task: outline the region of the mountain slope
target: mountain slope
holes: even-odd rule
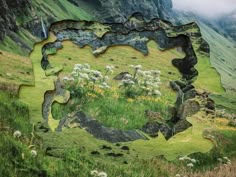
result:
[[[0,9],[2,13],[0,13],[0,21],[2,21],[0,26],[1,30],[0,35],[0,48],[5,50],[11,52],[22,55],[26,55],[30,52],[33,47],[33,43],[40,41],[40,39],[45,38],[43,34],[43,27],[46,27],[45,32],[49,28],[50,24],[54,22],[67,19],[81,20],[88,20],[92,19],[92,15],[86,12],[82,9],[69,2],[66,0],[58,0],[56,2],[49,0],[35,0],[31,1],[23,0],[14,1],[12,0],[8,1],[4,0],[0,0]]]

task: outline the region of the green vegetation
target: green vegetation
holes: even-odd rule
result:
[[[62,0],[58,0],[56,3],[50,0],[34,0],[33,3],[34,7],[39,8],[40,6],[40,11],[37,12],[39,17],[44,17],[45,15],[52,16],[58,20],[69,19],[86,20],[90,20],[92,19],[91,15],[90,15],[82,9],[78,7],[67,1]]]
[[[168,104],[163,102],[169,100],[164,97],[162,98],[159,90],[160,78],[159,79],[160,71],[156,70],[146,71],[141,70],[141,65],[133,66],[134,68],[133,75],[129,74],[123,75],[120,81],[113,81],[109,76],[116,69],[112,66],[106,66],[103,72],[97,70],[93,70],[89,64],[76,64],[73,71],[70,76],[63,78],[66,88],[70,92],[73,105],[67,104],[67,111],[57,104],[56,103],[52,109],[52,115],[56,115],[59,119],[64,117],[73,110],[82,110],[90,116],[102,122],[103,125],[121,129],[137,129],[142,127],[147,121],[144,114],[146,109],[159,112],[160,116],[154,121],[168,119]]]
[[[203,154],[194,154],[189,157],[196,159],[197,163],[192,169],[187,168],[185,163],[179,163],[178,159],[173,162],[168,162],[160,158],[146,158],[152,153],[157,156],[156,152],[167,152],[166,147],[161,150],[158,146],[163,145],[164,139],[153,147],[147,148],[153,143],[145,145],[145,151],[139,154],[139,158],[135,158],[137,152],[130,150],[130,155],[124,153],[124,157],[116,158],[106,156],[107,150],[101,150],[101,145],[109,146],[113,148],[113,152],[120,152],[119,148],[123,145],[117,146],[100,140],[96,140],[83,130],[79,129],[67,129],[60,133],[49,132],[47,133],[36,133],[43,139],[41,141],[37,135],[32,142],[33,147],[37,152],[37,156],[33,157],[29,146],[31,138],[32,125],[29,124],[29,119],[26,106],[21,103],[15,98],[4,92],[0,92],[0,114],[1,118],[0,137],[1,138],[0,145],[1,150],[0,155],[0,171],[3,176],[24,176],[28,177],[45,176],[57,176],[61,177],[78,176],[85,177],[89,176],[92,170],[104,171],[109,176],[124,176],[136,177],[141,175],[144,177],[161,176],[165,177],[174,176],[177,174],[187,174],[200,173],[211,172],[207,170],[215,168],[217,164],[216,158],[225,156],[232,157],[235,149],[235,133],[231,131],[219,131],[224,139],[220,148],[224,153],[218,153],[218,149],[213,150],[209,153]],[[52,157],[45,154],[43,149],[41,149],[42,143],[44,146],[53,147],[56,143],[59,148],[54,150],[54,154],[61,158]],[[13,131],[20,130],[23,135],[19,138],[14,138]],[[186,150],[186,145],[194,143],[188,142],[182,140],[183,145],[179,148],[184,148],[182,151]],[[90,152],[95,150],[99,151],[101,155],[91,156]],[[172,143],[173,150],[178,147],[176,143],[171,142],[169,148]],[[132,145],[130,148],[131,150],[134,146],[137,150],[137,146]],[[184,154],[175,154],[179,156],[184,156]],[[142,158],[146,156],[145,160]],[[191,137],[195,140],[195,137]],[[228,142],[226,145],[224,142]]]
[[[10,53],[3,51],[0,50],[0,60],[1,64],[0,77],[0,90],[11,90],[13,94],[14,93],[17,93],[20,85],[33,85],[34,83],[33,70],[32,65],[29,59],[25,57],[23,57]]]
[[[141,64],[145,70],[151,70],[156,69],[161,70],[161,80],[160,91],[165,90],[162,94],[164,100],[160,104],[160,109],[165,110],[165,105],[172,104],[174,103],[176,95],[169,87],[169,80],[174,80],[180,77],[178,71],[172,66],[171,62],[172,58],[181,57],[181,53],[179,54],[175,49],[164,51],[158,50],[156,44],[152,42],[148,43],[149,51],[149,55],[145,56],[130,47],[124,46],[120,46],[109,48],[106,52],[97,58],[93,56],[90,48],[86,47],[82,49],[67,41],[63,43],[64,47],[63,50],[58,51],[57,55],[53,55],[49,57],[50,62],[52,67],[62,67],[63,71],[59,75],[60,79],[68,75],[76,63],[87,63],[92,66],[96,66],[96,69],[102,71],[106,65],[114,65],[116,69],[111,76],[112,78],[121,72],[124,71],[132,72],[129,67],[130,63],[136,65]],[[168,141],[160,134],[158,138],[152,138],[148,141],[135,141],[128,145],[132,147],[135,151],[130,153],[129,157],[132,158],[136,156],[136,152],[139,152],[141,159],[151,158],[155,156],[164,155],[167,159],[172,160],[181,155],[190,154],[196,152],[208,152],[212,147],[212,143],[202,137],[202,132],[204,128],[209,127],[209,125],[205,123],[200,124],[196,121],[191,119],[193,127],[175,136]],[[53,37],[50,39],[35,46],[34,52],[31,55],[32,62],[34,66],[35,80],[35,87],[22,87],[20,94],[20,99],[29,106],[31,122],[35,123],[42,120],[41,113],[44,94],[47,90],[54,90],[53,80],[57,78],[54,76],[45,77],[45,73],[42,69],[40,65],[41,56],[40,49],[45,42],[54,41]],[[96,139],[84,130],[78,128],[72,129],[64,128],[62,135],[55,132],[39,135],[43,137],[43,142],[47,145],[62,147],[62,151],[71,147],[73,143],[78,141],[81,143],[74,145],[78,146],[82,145],[90,152],[95,150],[104,143],[116,149],[112,144]],[[56,120],[50,113],[48,124],[52,131],[57,127],[59,120]],[[97,106],[99,102],[91,102],[92,106]],[[131,106],[134,102],[126,103]],[[124,105],[120,107],[124,110]],[[167,73],[171,70],[172,74]],[[54,110],[57,106],[53,106]],[[59,151],[59,155],[63,152]],[[53,99],[56,103],[56,98]]]

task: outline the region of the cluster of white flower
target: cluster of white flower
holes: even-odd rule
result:
[[[114,66],[106,66],[104,76],[101,71],[91,69],[90,65],[86,63],[87,64],[75,64],[73,71],[70,77],[64,77],[63,80],[66,84],[69,83],[73,83],[78,87],[86,89],[93,88],[96,86],[103,89],[110,89],[110,87],[107,82],[109,79],[109,78],[108,74],[113,72]],[[79,88],[75,88],[73,89],[77,89]],[[69,82],[72,81],[74,82]]]
[[[94,170],[90,172],[91,175],[95,177],[108,177],[107,173],[103,172],[100,172],[96,170]]]
[[[133,75],[127,74],[124,77],[124,78],[121,83],[120,86],[127,88],[135,87],[136,89],[140,90],[148,95],[152,95],[161,96],[161,92],[159,90],[160,80],[160,76],[161,72],[158,70],[143,71],[141,65],[130,65],[131,68],[134,68],[134,73]]]
[[[179,159],[180,161],[184,161],[185,162],[186,160],[187,164],[188,165],[186,166],[191,168],[195,166],[193,165],[197,163],[197,160],[194,159],[187,156],[183,156],[185,157],[180,157]]]
[[[36,157],[37,155],[37,151],[35,150],[31,150],[30,153],[32,157]]]
[[[18,130],[14,132],[13,135],[14,138],[20,138],[22,135],[22,133]]]
[[[224,157],[222,158],[218,158],[217,160],[221,163],[225,164],[226,165],[231,165],[231,161],[228,157]]]

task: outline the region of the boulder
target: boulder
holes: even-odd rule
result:
[[[191,116],[195,114],[199,111],[200,111],[200,105],[196,100],[192,99],[190,100],[188,100],[183,103],[180,107],[178,111],[178,115],[177,116],[181,119],[179,120],[184,120],[187,118],[185,117]]]
[[[157,122],[147,122],[142,128],[141,130],[145,133],[152,137],[157,137],[159,131],[164,135],[166,139],[169,139],[172,135],[172,131],[170,127],[166,124]]]
[[[61,120],[57,130],[61,130],[63,126],[64,127],[68,127],[67,122],[69,121],[73,125],[77,125],[81,128],[85,129],[87,132],[91,134],[95,137],[102,140],[105,140],[112,143],[125,142],[137,140],[141,139],[146,140],[147,140],[147,138],[136,130],[120,130],[108,127],[103,126],[100,122],[95,119],[92,118],[87,116],[86,114],[81,111],[79,111],[73,115],[73,118],[71,118],[70,117],[68,121],[66,117],[65,120]]]
[[[186,120],[181,120],[179,121],[174,125],[173,130],[173,134],[176,134],[184,131],[193,125]]]
[[[122,72],[120,73],[113,78],[115,80],[123,80],[128,73],[129,75],[129,72]]]

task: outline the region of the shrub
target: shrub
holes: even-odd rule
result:
[[[98,92],[96,92],[96,88],[100,88],[104,90],[109,89],[110,89],[110,87],[107,82],[109,78],[108,74],[113,72],[113,66],[106,66],[104,74],[97,70],[92,70],[88,64],[76,64],[73,71],[70,76],[71,77],[64,77],[63,79],[64,83],[65,81],[66,87],[70,92],[72,96],[72,97],[81,98],[79,99],[84,98],[90,94],[101,94]]]
[[[134,98],[138,96],[144,95],[159,96],[161,95],[161,92],[159,91],[160,79],[160,73],[162,73],[158,70],[143,71],[141,65],[135,65],[137,66],[131,65],[130,67],[134,69],[134,71],[133,75],[127,74],[125,76],[123,80],[121,81],[120,86],[121,89],[124,96],[130,98]]]

